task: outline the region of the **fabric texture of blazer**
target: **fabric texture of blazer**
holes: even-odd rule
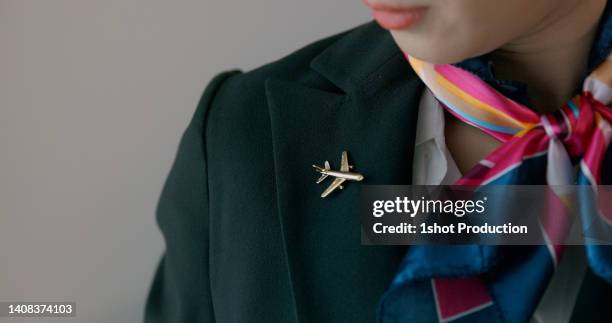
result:
[[[216,76],[207,87],[183,136],[157,206],[157,220],[166,241],[166,251],[160,263],[147,300],[145,318],[146,323],[221,322],[374,322],[378,302],[396,271],[406,248],[401,246],[362,246],[360,241],[359,196],[361,183],[350,183],[323,200],[320,195],[326,186],[314,183],[317,177],[311,166],[329,160],[333,167],[338,167],[341,151],[347,150],[354,169],[366,176],[362,184],[407,185],[411,184],[412,160],[419,101],[424,87],[388,33],[372,22],[349,31],[318,41],[279,60],[249,72],[229,71]]]

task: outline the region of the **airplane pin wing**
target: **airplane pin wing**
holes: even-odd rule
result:
[[[324,198],[334,191],[338,188],[343,189],[342,183],[343,184],[344,183],[346,179],[342,178],[336,178],[330,185],[321,195],[322,198]]]
[[[340,171],[343,172],[348,172],[351,167],[350,166],[348,163],[348,155],[347,151],[343,151],[342,153],[341,160],[341,166]]]

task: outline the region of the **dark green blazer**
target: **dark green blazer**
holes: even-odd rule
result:
[[[361,246],[358,210],[360,184],[410,184],[417,108],[424,86],[415,75],[388,33],[372,22],[346,32],[318,41],[282,59],[247,73],[236,71],[220,74],[209,84],[183,137],[157,207],[157,219],[166,241],[166,251],[155,276],[145,311],[145,322],[374,322],[377,304],[396,271],[405,249],[399,246]],[[366,177],[362,183],[352,183],[324,199],[319,198],[326,185],[315,185],[317,175],[310,165],[328,160],[337,168],[342,150],[348,150],[350,161]]]

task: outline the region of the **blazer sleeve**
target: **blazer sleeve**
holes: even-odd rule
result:
[[[209,241],[207,161],[204,133],[205,134],[206,115],[222,83],[238,71],[229,71],[217,75],[205,89],[192,118],[181,138],[173,164],[164,184],[156,209],[156,220],[165,240],[166,249],[159,263],[146,301],[144,317],[145,323],[215,322],[209,279]]]

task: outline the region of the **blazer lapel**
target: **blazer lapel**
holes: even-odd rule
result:
[[[416,126],[416,113],[423,87],[386,31],[371,23],[348,33],[316,57],[311,63],[311,68],[336,86],[338,90],[313,88],[295,81],[268,79],[266,87],[272,131],[279,219],[282,229],[289,272],[299,321],[351,321],[374,320],[375,306],[396,270],[405,249],[398,247],[365,247],[360,244],[359,195],[361,185],[376,184],[410,184],[412,158]],[[329,161],[333,169],[339,169],[342,150],[347,150],[350,164],[366,178],[361,182],[347,182],[343,190],[337,190],[323,200],[320,195],[333,179],[329,179],[318,185],[314,183],[318,176],[311,165]]]

